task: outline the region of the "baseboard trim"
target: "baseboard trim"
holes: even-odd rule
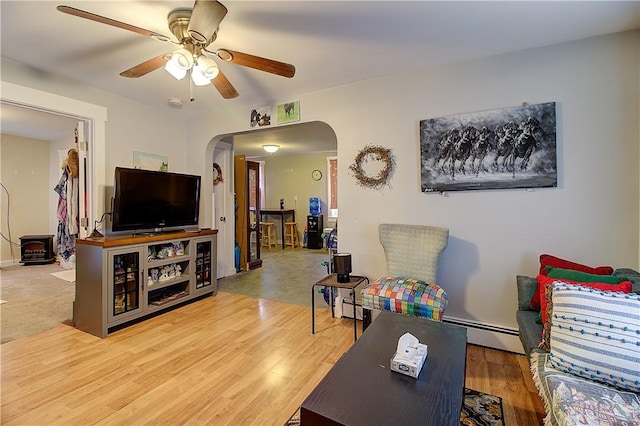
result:
[[[517,329],[508,327],[459,318],[445,316],[443,322],[459,326],[464,326],[467,330],[468,343],[474,344],[520,354],[524,354]]]

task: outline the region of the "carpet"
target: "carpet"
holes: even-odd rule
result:
[[[72,319],[72,308],[75,295],[75,284],[66,280],[64,281],[52,274],[66,271],[57,264],[50,264],[42,265],[32,264],[30,265],[16,265],[0,268],[0,298],[8,302],[0,305],[0,343],[4,343],[37,333],[54,327]]]
[[[470,389],[465,388],[465,395],[460,420],[460,426],[504,426],[503,416],[502,398]],[[300,425],[300,412],[299,408],[290,419],[285,424],[285,426],[295,426]]]

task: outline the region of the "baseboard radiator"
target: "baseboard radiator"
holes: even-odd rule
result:
[[[452,317],[445,315],[443,322],[458,326],[466,327],[467,331],[468,343],[521,354],[525,354],[518,336],[518,331],[517,329],[470,320]]]

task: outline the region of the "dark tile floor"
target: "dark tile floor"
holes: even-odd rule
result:
[[[318,250],[302,248],[294,249],[268,248],[261,248],[261,257],[263,261],[262,267],[249,271],[244,271],[218,280],[218,287],[219,291],[259,298],[306,306],[311,306],[311,289],[313,284],[327,275],[327,266],[322,264],[329,261],[329,252],[323,248]],[[327,307],[322,294],[316,293],[316,308]]]

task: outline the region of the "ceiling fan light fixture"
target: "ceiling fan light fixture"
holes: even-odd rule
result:
[[[213,79],[218,75],[219,71],[218,67],[216,63],[213,59],[201,55],[198,59],[197,63],[204,77],[208,79],[209,81]]]
[[[193,55],[190,51],[184,48],[182,48],[177,50],[172,53],[171,60],[177,67],[181,69],[186,70],[190,69],[194,65]]]
[[[267,152],[271,154],[275,153],[279,149],[279,145],[267,144],[269,145],[263,145],[262,148]]]
[[[187,74],[187,70],[180,68],[171,60],[170,60],[166,62],[164,69],[169,73],[176,79],[178,80],[182,80],[186,75]]]
[[[210,84],[211,80],[204,75],[203,70],[200,65],[196,64],[191,70],[191,78],[193,82],[196,86],[204,86]]]

